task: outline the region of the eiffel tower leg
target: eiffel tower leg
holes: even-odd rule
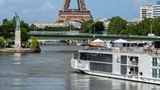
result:
[[[70,1],[72,0],[65,0],[63,10],[69,10],[70,5]]]
[[[78,2],[78,6],[80,11],[82,11],[86,10],[86,8],[84,0],[77,0]]]

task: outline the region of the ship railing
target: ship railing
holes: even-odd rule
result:
[[[110,48],[106,47],[86,47],[83,49],[88,50],[98,50],[103,51],[114,52],[127,53],[140,53],[153,54],[160,55],[160,49],[152,48],[154,49],[148,48],[150,49],[145,49],[142,47],[136,47],[132,48],[126,47],[114,47]]]

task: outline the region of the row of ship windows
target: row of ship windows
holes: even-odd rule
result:
[[[112,63],[113,61],[113,55],[111,54],[106,54],[92,53],[86,53],[82,52],[84,53],[80,53],[80,60],[96,61],[103,62],[107,62]],[[120,62],[122,64],[127,64],[128,58],[129,60],[129,61],[135,64],[138,64],[139,58],[135,56],[123,56],[122,54]],[[119,58],[117,58],[117,62],[119,62]]]
[[[97,71],[105,72],[112,73],[113,71],[113,69],[112,64],[96,63],[92,62],[90,62],[90,70]],[[127,73],[127,66],[123,65],[121,65],[121,69],[120,67],[121,73],[122,75],[126,75]],[[133,67],[131,68],[130,69],[130,73],[133,72],[137,72],[138,74],[138,67]]]
[[[91,62],[90,65],[90,70],[97,71],[107,72],[112,73],[112,64],[108,64],[98,63]]]
[[[113,59],[113,58],[112,54],[106,54],[92,53],[80,53],[80,59],[83,60],[96,61],[103,62],[107,62],[112,63]]]

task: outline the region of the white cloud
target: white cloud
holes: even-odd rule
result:
[[[47,1],[41,6],[42,10],[46,11],[53,10],[55,9],[55,5],[51,2],[49,1]]]
[[[4,4],[5,1],[4,0],[0,0],[0,5]]]

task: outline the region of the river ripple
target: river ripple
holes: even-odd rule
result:
[[[69,46],[57,45],[55,46],[43,46],[42,48],[42,52],[37,54],[0,54],[0,90],[160,90],[160,86],[156,85],[141,83],[126,81],[108,78],[95,76],[87,75],[76,72],[71,68],[70,63],[71,56],[74,51],[81,47],[73,46]]]

